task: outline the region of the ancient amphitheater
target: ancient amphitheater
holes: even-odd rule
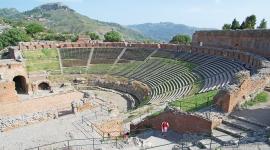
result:
[[[156,44],[130,43],[126,42],[114,43],[91,41],[87,39],[81,39],[73,43],[49,41],[22,43],[15,47],[9,47],[5,49],[0,62],[0,130],[0,149],[143,149],[257,149],[269,149],[269,126],[268,117],[259,118],[254,115],[267,116],[269,109],[266,104],[257,111],[242,108],[242,104],[252,99],[269,85],[270,30],[247,30],[245,31],[201,31],[194,33],[192,45]],[[160,129],[162,121],[169,121],[170,127],[167,137],[161,137]],[[129,139],[123,138],[125,133],[129,133]],[[206,94],[206,97],[199,97]]]

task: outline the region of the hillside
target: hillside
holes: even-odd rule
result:
[[[16,20],[21,20],[36,21],[40,22],[49,29],[58,32],[65,32],[80,33],[88,31],[91,32],[95,32],[99,34],[99,35],[103,35],[107,32],[113,30],[120,32],[123,36],[125,40],[144,40],[148,39],[138,32],[115,23],[104,22],[92,19],[86,16],[82,15],[78,13],[74,10],[60,3],[50,3],[48,4],[42,5],[31,10],[24,12],[20,12],[13,8],[11,9],[0,9],[0,17]]]
[[[142,33],[145,36],[154,39],[167,42],[171,40],[173,36],[174,36],[177,34],[183,34],[192,36],[193,33],[198,30],[206,30],[202,28],[200,28],[192,27],[181,24],[176,24],[168,22],[163,22],[159,23],[149,23],[134,25],[129,25],[128,27]]]

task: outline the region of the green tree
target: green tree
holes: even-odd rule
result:
[[[120,33],[115,31],[112,31],[108,32],[104,35],[105,41],[106,42],[120,42],[122,39],[122,37]]]
[[[267,21],[264,19],[263,19],[260,24],[257,28],[260,29],[267,29]]]
[[[190,44],[191,43],[191,39],[190,36],[186,35],[183,35],[179,34],[179,35],[174,36],[170,42],[170,43],[177,44]]]
[[[42,32],[46,29],[40,24],[36,23],[32,23],[27,25],[25,30],[26,30],[27,33],[33,36],[35,34],[41,32]]]
[[[255,15],[251,15],[250,17],[249,15],[241,25],[241,29],[255,29],[256,23],[257,20]]]
[[[0,49],[1,51],[4,47],[0,38]]]
[[[9,30],[4,34],[7,38],[8,36],[9,42],[9,44],[12,45],[17,45],[19,41],[20,42],[27,42],[31,40],[31,39],[26,33],[24,30],[15,28],[13,28]]]
[[[222,28],[224,30],[230,30],[231,28],[231,24],[224,24]]]
[[[240,25],[239,21],[235,20],[237,19],[235,18],[232,23],[231,28],[233,30],[235,30],[240,29]]]
[[[93,32],[86,32],[86,36],[87,34],[91,39],[92,40],[100,40],[100,39],[99,35]]]
[[[15,28],[11,28],[13,29],[10,29],[6,31],[0,35],[0,43],[2,44],[0,44],[2,48],[5,47],[13,45],[14,46],[18,44],[18,42],[22,41],[26,42],[31,40],[31,39],[26,33],[24,30]]]

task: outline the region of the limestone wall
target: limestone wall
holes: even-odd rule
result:
[[[193,35],[192,44],[192,45],[197,46],[201,45],[209,47],[214,47],[230,49],[237,49],[246,52],[250,52],[266,57],[270,57],[270,30],[235,30],[237,31],[229,30],[224,31],[218,30],[220,31],[198,31]]]

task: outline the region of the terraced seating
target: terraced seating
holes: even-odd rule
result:
[[[206,63],[195,68],[192,70],[201,76],[204,82],[204,86],[202,88],[199,92],[199,93],[206,92],[210,90],[213,90],[222,87],[231,82],[232,79],[234,74],[239,71],[245,69],[239,62],[233,61],[229,61],[224,59],[224,58],[214,59],[213,61],[206,64]]]
[[[108,73],[117,76],[122,76],[127,78],[141,81],[148,85],[151,89],[151,103],[156,103],[174,100],[193,93],[193,92],[200,93],[220,88],[230,83],[235,73],[245,69],[244,64],[239,62],[226,59],[221,57],[217,57],[198,53],[191,53],[182,51],[178,52],[164,51],[166,50],[143,49],[127,48],[124,52],[122,48],[95,48],[91,61],[90,67],[88,68],[87,72],[92,73]],[[63,61],[64,67],[69,66],[74,66],[73,63],[81,66],[86,65],[91,49],[67,49],[65,50],[61,50],[61,54]],[[198,89],[199,86],[199,91],[193,91],[194,88]],[[99,64],[102,66],[94,66]]]
[[[176,52],[167,51],[163,50],[159,50],[151,57],[153,57],[165,58],[174,59],[176,55]]]
[[[87,64],[87,63],[91,49],[87,48],[78,48],[74,49],[60,49],[60,53],[62,61],[63,67],[67,67],[82,66],[86,66]]]
[[[128,48],[121,58],[121,60],[130,60],[143,61],[153,52],[155,51],[152,49],[134,49]]]
[[[95,48],[93,54],[91,61],[91,64],[109,64],[114,63],[114,62],[120,54],[121,53],[123,49],[121,48]]]

